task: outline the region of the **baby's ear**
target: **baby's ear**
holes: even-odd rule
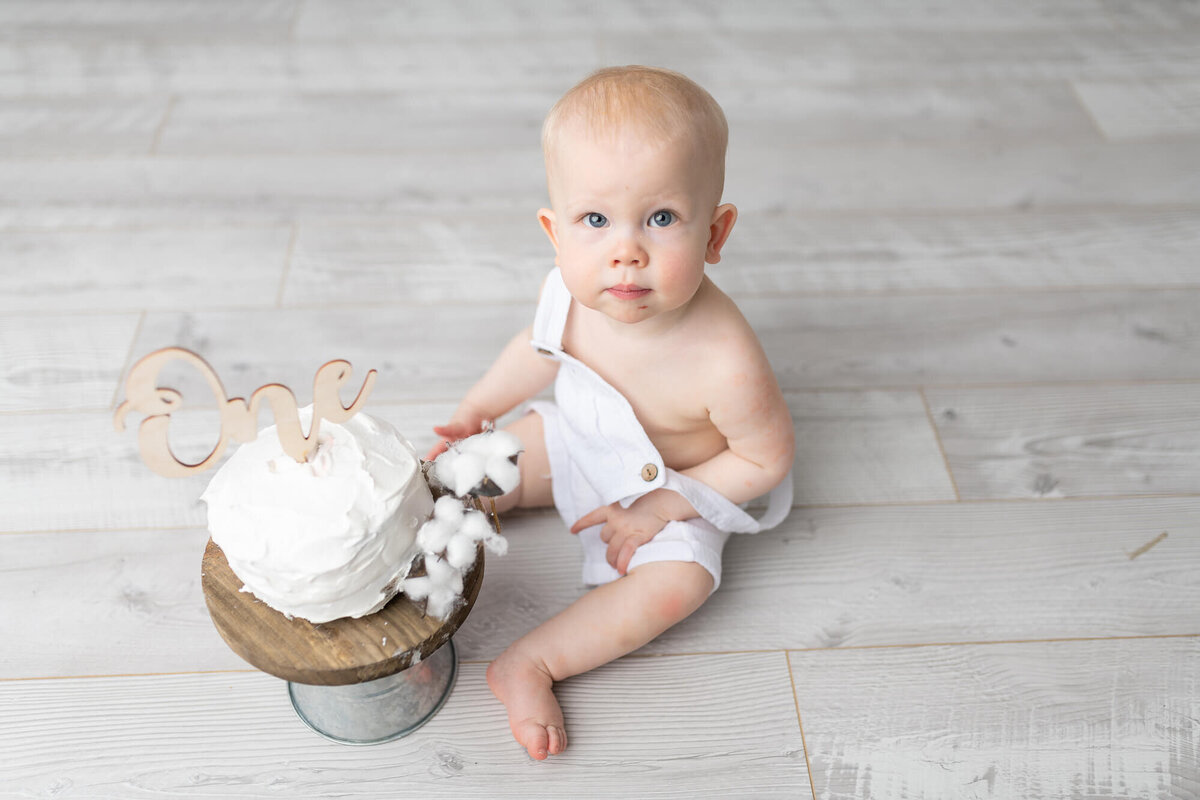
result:
[[[552,210],[545,208],[541,208],[538,212],[538,221],[554,247],[557,257],[558,247],[557,239],[556,216]]]
[[[710,235],[707,245],[705,259],[706,263],[713,264],[719,263],[721,257],[720,253],[732,230],[737,218],[737,211],[735,206],[731,204],[722,204],[715,209],[710,227]]]

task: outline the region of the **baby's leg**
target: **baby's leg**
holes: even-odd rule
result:
[[[513,735],[532,757],[540,760],[566,749],[566,739],[562,711],[552,691],[553,683],[600,666],[642,646],[697,610],[708,597],[714,582],[708,570],[693,562],[664,561],[644,564],[630,571],[628,576],[593,589],[556,616],[548,620],[511,645],[487,670],[487,680],[492,691],[506,706]]]
[[[528,508],[549,506],[553,505],[549,462],[546,450],[542,417],[539,413],[531,411],[504,428],[522,441],[523,451],[518,460],[521,481],[516,489],[496,499],[497,512],[503,513],[516,507]]]

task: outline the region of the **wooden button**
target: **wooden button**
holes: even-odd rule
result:
[[[658,475],[658,469],[656,465],[652,463],[648,463],[642,468],[641,475],[644,481],[649,482],[655,480]]]

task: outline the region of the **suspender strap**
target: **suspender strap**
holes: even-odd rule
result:
[[[768,494],[768,507],[761,518],[756,519],[709,486],[669,468],[664,487],[677,492],[690,502],[700,515],[719,529],[741,533],[756,533],[773,528],[783,521],[791,510],[793,498],[793,478],[791,470],[786,478]]]
[[[541,351],[550,351],[546,354],[553,355],[561,351],[563,335],[570,307],[571,297],[565,286],[559,269],[554,267],[545,280],[533,323],[531,345]]]

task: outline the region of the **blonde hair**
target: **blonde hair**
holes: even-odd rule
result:
[[[635,126],[657,143],[666,143],[685,139],[695,145],[697,154],[714,168],[719,198],[724,182],[724,167],[728,138],[728,125],[721,107],[707,91],[686,76],[668,69],[631,65],[597,70],[566,92],[550,110],[542,127],[542,145],[548,171],[563,129],[581,124],[584,134],[598,138],[615,136],[620,130]]]

